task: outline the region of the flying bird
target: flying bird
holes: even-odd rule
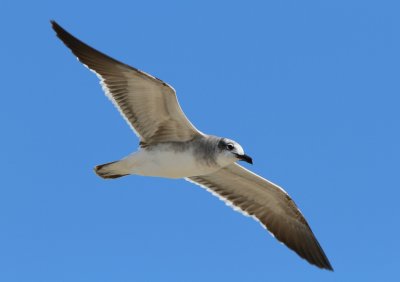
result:
[[[242,161],[252,164],[252,158],[245,154],[241,145],[230,139],[205,134],[196,129],[187,118],[179,105],[175,91],[170,85],[153,76],[114,59],[96,50],[73,36],[54,21],[51,21],[52,27],[61,41],[71,50],[78,60],[98,76],[105,94],[113,103],[140,139],[139,147],[137,151],[120,160],[96,166],[94,170],[101,178],[112,179],[133,174],[147,176],[154,176],[170,178],[183,178],[206,189],[237,210],[257,220],[277,239],[310,263],[324,269],[334,270],[304,217],[292,199],[283,189],[236,163]]]

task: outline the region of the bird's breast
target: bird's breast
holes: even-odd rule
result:
[[[217,163],[212,161],[213,160],[202,157],[192,149],[178,150],[171,150],[165,147],[159,147],[157,148],[152,148],[151,150],[143,149],[127,157],[126,160],[130,168],[132,174],[136,174],[146,176],[154,176],[170,178],[182,178],[213,173],[221,168]]]

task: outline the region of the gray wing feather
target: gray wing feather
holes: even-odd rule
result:
[[[150,145],[162,142],[181,141],[188,141],[202,134],[192,125],[183,112],[178,102],[175,91],[171,86],[160,80],[148,74],[114,59],[98,51],[76,38],[61,27],[56,22],[52,21],[52,26],[57,35],[70,50],[77,56],[78,60],[84,64],[100,78],[105,93],[118,109],[137,135],[141,138],[142,145]]]
[[[278,186],[257,175],[237,164],[233,164],[209,175],[197,176],[186,179],[203,187],[226,202],[234,208],[245,214],[253,217],[269,230],[272,235],[310,263],[322,268],[333,270],[329,261],[304,217],[294,202],[284,190]]]

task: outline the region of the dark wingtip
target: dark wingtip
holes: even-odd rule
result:
[[[323,268],[324,269],[334,272],[334,270],[329,261],[327,259],[326,264]]]
[[[51,25],[54,31],[56,32],[57,36],[61,37],[60,36],[60,34],[66,34],[64,33],[68,34],[65,29],[60,26],[55,20],[50,20]]]
[[[330,265],[326,266],[320,268],[323,269],[333,272],[334,272],[334,270],[332,266]]]
[[[312,264],[322,269],[325,269],[333,272],[334,270],[329,260],[325,254],[323,250],[319,244],[317,240],[316,243],[317,243],[319,250],[318,259],[316,260],[310,261],[309,258],[304,258],[307,260]],[[314,254],[317,255],[317,254],[318,253]]]
[[[63,28],[54,20],[50,20],[51,25],[53,30],[55,31],[58,38],[60,38],[65,44],[65,38],[68,38],[68,35],[71,36],[67,31]]]
[[[51,25],[54,30],[61,28],[60,26],[55,20],[51,19],[50,21]]]
[[[333,272],[334,270],[328,258],[322,248],[318,241],[315,239],[316,242],[319,249],[320,253],[319,265],[316,265],[323,269],[325,269]]]
[[[334,272],[334,270],[328,259],[327,260],[326,256],[322,263],[321,262],[317,264],[315,263],[310,263],[320,268],[321,269],[323,269]]]
[[[310,246],[309,244],[309,252],[308,256],[302,256],[302,255],[298,253],[299,255],[305,259],[310,263],[322,269],[328,270],[333,272],[334,270],[329,260],[318,241],[317,240],[313,234],[313,241]]]

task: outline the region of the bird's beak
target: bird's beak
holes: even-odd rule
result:
[[[245,154],[241,155],[237,155],[238,159],[244,161],[248,163],[253,164],[252,158],[249,156]]]

